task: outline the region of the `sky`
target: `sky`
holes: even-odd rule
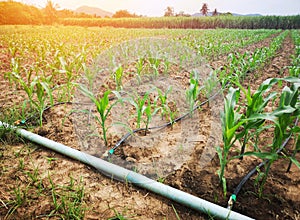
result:
[[[59,9],[75,9],[84,5],[101,8],[102,9],[113,13],[116,11],[125,9],[132,13],[135,13],[139,15],[152,16],[163,16],[165,9],[169,6],[173,7],[176,13],[183,11],[189,14],[193,14],[199,12],[204,2],[207,3],[210,11],[212,11],[216,8],[218,12],[228,12],[244,14],[258,13],[264,15],[295,15],[300,14],[300,0],[205,0],[135,0],[51,0],[59,5]],[[34,5],[40,7],[45,7],[47,0],[16,0],[24,3]]]

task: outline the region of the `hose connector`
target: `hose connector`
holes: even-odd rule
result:
[[[230,197],[229,202],[228,200],[228,205],[227,209],[233,210],[232,209],[233,205],[236,201],[236,195],[234,194],[233,193]]]

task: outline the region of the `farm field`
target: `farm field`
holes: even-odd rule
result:
[[[18,126],[63,144],[135,171],[158,181],[224,207],[232,194],[238,194],[232,210],[255,219],[300,219],[300,188],[299,123],[294,123],[299,114],[300,30],[286,30],[211,29],[203,30],[181,29],[136,29],[58,26],[2,26],[0,32],[0,121]],[[7,219],[210,219],[214,217],[191,209],[126,182],[120,182],[104,175],[95,169],[18,137],[12,130],[1,127],[0,132],[0,219]],[[248,173],[265,159],[269,160],[246,182],[241,191],[236,193],[235,188]],[[241,161],[240,156],[244,146],[246,153]],[[288,136],[290,140],[278,151]],[[168,126],[152,129],[163,124]],[[270,77],[275,79],[265,83]]]

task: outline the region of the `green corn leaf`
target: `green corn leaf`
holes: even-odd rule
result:
[[[289,157],[289,158],[300,170],[300,163],[293,157]]]
[[[263,152],[246,152],[242,155],[245,156],[255,156],[262,159],[275,160],[277,160],[279,156],[278,155],[277,153]]]
[[[41,84],[43,88],[46,92],[50,100],[50,104],[53,105],[54,104],[52,92],[47,83],[43,82],[40,82],[40,84]]]
[[[282,116],[284,114],[289,114],[293,113],[296,109],[290,106],[283,106],[279,107],[276,109],[271,113],[270,114],[270,115],[280,117],[278,116]],[[290,117],[289,115],[288,117]]]

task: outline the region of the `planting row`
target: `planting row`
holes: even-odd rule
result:
[[[221,55],[225,55],[230,52],[231,52],[235,49],[241,48],[251,44],[256,43],[272,35],[280,32],[280,30],[237,30],[220,29],[216,30],[212,30],[204,32],[200,32],[190,31],[182,37],[178,39],[188,46],[196,50],[199,55],[204,57],[210,60],[217,60]]]
[[[283,41],[289,32],[285,31],[273,39],[271,43],[268,47],[258,48],[253,52],[249,53],[247,50],[245,53],[241,54],[237,52],[229,54],[227,58],[229,64],[216,71],[219,79],[224,87],[230,81],[239,81],[245,78],[247,74],[252,73],[256,70],[261,68],[265,65],[274,57],[276,53],[280,48]]]

